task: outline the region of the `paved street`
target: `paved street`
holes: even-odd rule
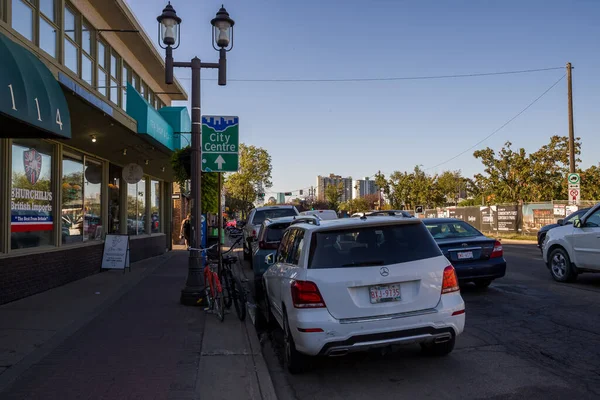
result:
[[[394,398],[477,399],[592,399],[600,395],[600,275],[584,275],[574,284],[558,284],[552,280],[535,245],[505,245],[505,253],[508,264],[507,276],[482,293],[469,286],[462,291],[467,305],[467,324],[465,332],[458,340],[456,349],[448,358],[436,359],[422,357],[418,346],[405,347],[390,355],[372,354],[360,354],[339,358],[317,360],[312,371],[303,375],[293,376],[282,370],[280,357],[281,343],[281,332],[276,330],[268,334],[269,338],[264,350],[279,397],[283,399],[345,399],[386,398],[392,394]]]

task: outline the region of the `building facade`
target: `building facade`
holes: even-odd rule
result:
[[[328,186],[333,185],[338,185],[342,187],[342,193],[340,197],[340,202],[345,202],[352,199],[353,190],[352,183],[353,182],[351,177],[344,178],[339,175],[331,174],[328,176],[317,176],[316,194],[318,201],[325,201],[325,190]]]
[[[356,198],[364,197],[364,196],[372,194],[377,194],[378,189],[374,181],[368,178],[370,177],[366,177],[362,180],[355,180],[353,186],[353,197]]]
[[[180,132],[189,132],[189,116],[186,108],[170,106],[172,100],[186,100],[187,95],[179,83],[167,86],[164,82],[163,58],[123,0],[0,0],[0,304],[40,292],[100,271],[105,234],[130,235],[130,262],[161,254],[171,248],[172,225],[171,221],[173,172],[170,163],[171,153],[182,146]]]

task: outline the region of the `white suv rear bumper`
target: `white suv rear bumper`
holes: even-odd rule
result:
[[[340,320],[333,318],[327,309],[294,309],[288,311],[288,320],[297,350],[308,355],[336,356],[372,348],[411,343],[438,342],[447,341],[463,332],[465,321],[465,305],[459,292],[442,295],[439,304],[433,309],[410,313],[373,317]],[[303,332],[300,330],[313,330],[321,328],[322,332]]]

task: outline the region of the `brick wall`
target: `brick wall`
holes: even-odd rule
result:
[[[14,257],[0,258],[0,304],[6,303],[30,296],[100,272],[102,259],[103,243],[100,243],[74,247],[64,247],[60,250],[34,254],[26,254]],[[130,240],[130,261],[134,262],[163,254],[166,249],[166,235],[161,235]]]
[[[0,259],[0,304],[2,304],[35,294],[85,277],[100,271],[103,247],[102,242],[94,245],[80,246],[61,250]]]
[[[134,262],[163,254],[166,250],[167,245],[166,242],[166,237],[164,234],[136,239],[130,239],[130,258],[131,262]]]

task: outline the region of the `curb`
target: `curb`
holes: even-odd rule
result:
[[[91,312],[76,320],[64,329],[58,332],[36,350],[27,355],[19,362],[0,375],[0,394],[9,388],[24,372],[47,356],[67,339],[89,323],[112,305],[127,293],[141,281],[170,259],[175,254],[171,251],[155,257],[164,259],[155,265],[150,267],[135,279],[125,284],[103,303],[97,307]],[[148,262],[148,258],[137,262]],[[134,262],[131,266],[135,266]]]
[[[276,393],[262,350],[254,325],[253,325],[249,314],[248,312],[245,321],[245,330],[250,343],[256,376],[262,400],[278,400]]]

